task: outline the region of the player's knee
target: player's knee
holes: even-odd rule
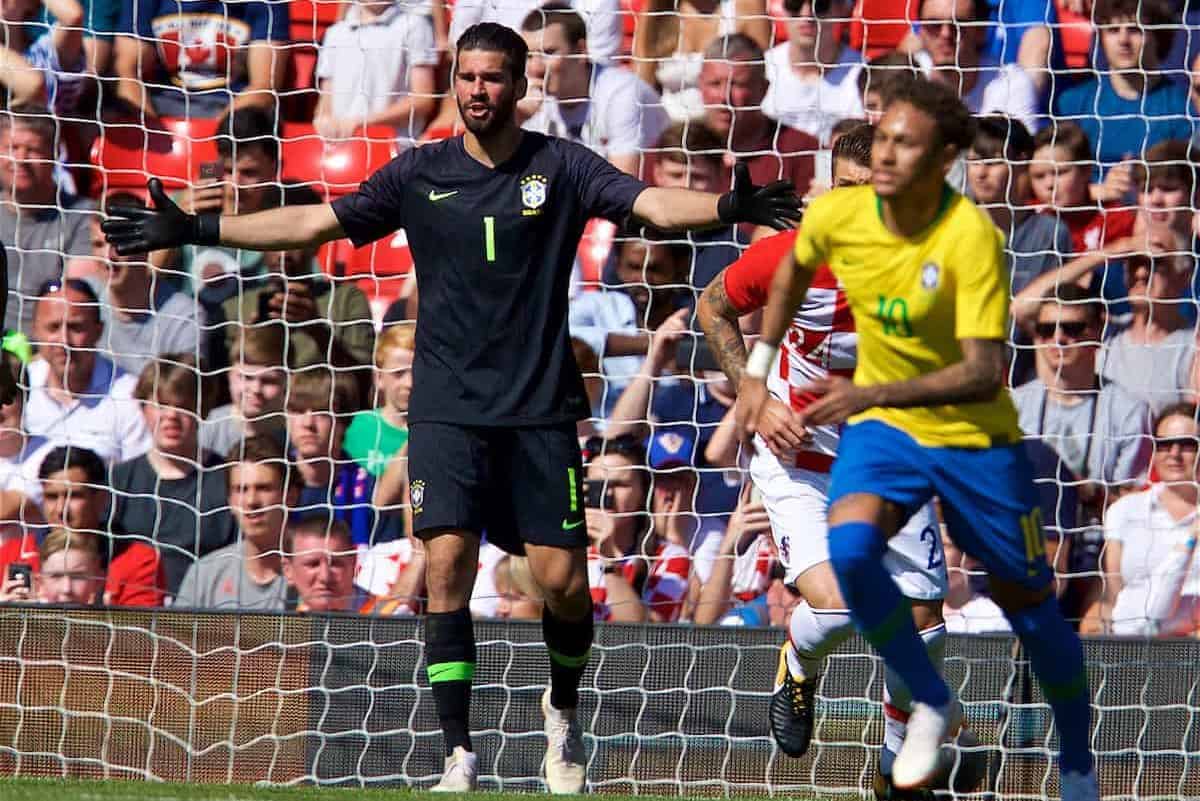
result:
[[[586,571],[572,571],[564,574],[558,573],[547,578],[546,584],[539,583],[545,602],[552,612],[561,619],[572,620],[581,618],[591,613],[591,600]]]
[[[829,542],[830,560],[839,578],[853,577],[880,563],[886,546],[886,540],[878,527],[867,522],[855,521],[832,526],[829,531]]]
[[[464,605],[471,595],[476,572],[477,562],[467,560],[450,554],[443,558],[429,558],[426,563],[426,589],[431,605],[440,606],[448,603],[453,608]]]
[[[814,610],[840,610],[848,608],[842,596],[832,564],[826,561],[811,567],[796,578],[794,585],[801,595]]]

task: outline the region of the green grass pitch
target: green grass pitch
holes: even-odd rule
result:
[[[419,790],[297,787],[259,787],[243,785],[172,784],[119,780],[0,779],[0,799],[7,801],[428,801],[447,797]],[[530,801],[542,795],[529,793],[477,792],[454,797],[471,801]],[[598,793],[592,797],[612,801],[653,801],[666,798],[644,795],[639,796]],[[679,801],[679,796],[671,796],[672,801]],[[582,800],[587,796],[574,796]]]

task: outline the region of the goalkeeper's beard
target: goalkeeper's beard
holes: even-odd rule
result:
[[[488,104],[490,115],[486,120],[477,120],[470,117],[467,112],[466,106],[461,99],[456,100],[460,116],[467,130],[480,139],[485,139],[495,135],[506,128],[515,115],[515,101],[512,93],[500,98],[499,104]],[[468,104],[474,101],[468,100]]]

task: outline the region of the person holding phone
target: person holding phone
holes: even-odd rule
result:
[[[588,547],[588,578],[595,620],[616,622],[644,622],[647,618],[647,610],[638,588],[646,585],[646,561],[640,557],[639,546],[648,534],[647,506],[649,487],[648,474],[644,471],[645,453],[640,443],[632,437],[623,437],[608,441],[595,436],[584,445],[589,458],[584,495],[586,527],[590,543]]]
[[[280,183],[280,141],[277,118],[272,111],[250,106],[221,117],[217,130],[217,160],[200,165],[196,183],[181,192],[177,198],[180,208],[191,214],[248,214],[281,206],[283,193]],[[224,301],[237,294],[244,283],[236,278],[256,278],[267,272],[265,254],[256,250],[231,248],[218,245],[188,245],[159,255],[155,266],[182,271],[190,280],[193,290],[211,318],[215,317]]]
[[[57,527],[47,535],[38,551],[40,569],[35,573],[32,565],[27,563],[10,563],[7,568],[4,581],[0,588],[0,602],[36,602],[50,604],[90,605],[102,603],[105,584],[105,573],[96,535]]]

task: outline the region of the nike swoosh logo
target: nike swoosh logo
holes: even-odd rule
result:
[[[443,666],[437,669],[431,668],[428,670],[429,679],[434,682],[440,676],[454,670],[455,666]]]
[[[562,522],[562,528],[564,531],[571,530],[580,526],[586,521],[582,520],[579,520],[573,523],[569,523],[564,519]]]
[[[438,202],[457,194],[459,190],[457,190],[446,192],[439,192],[431,189],[428,197],[431,202]]]

